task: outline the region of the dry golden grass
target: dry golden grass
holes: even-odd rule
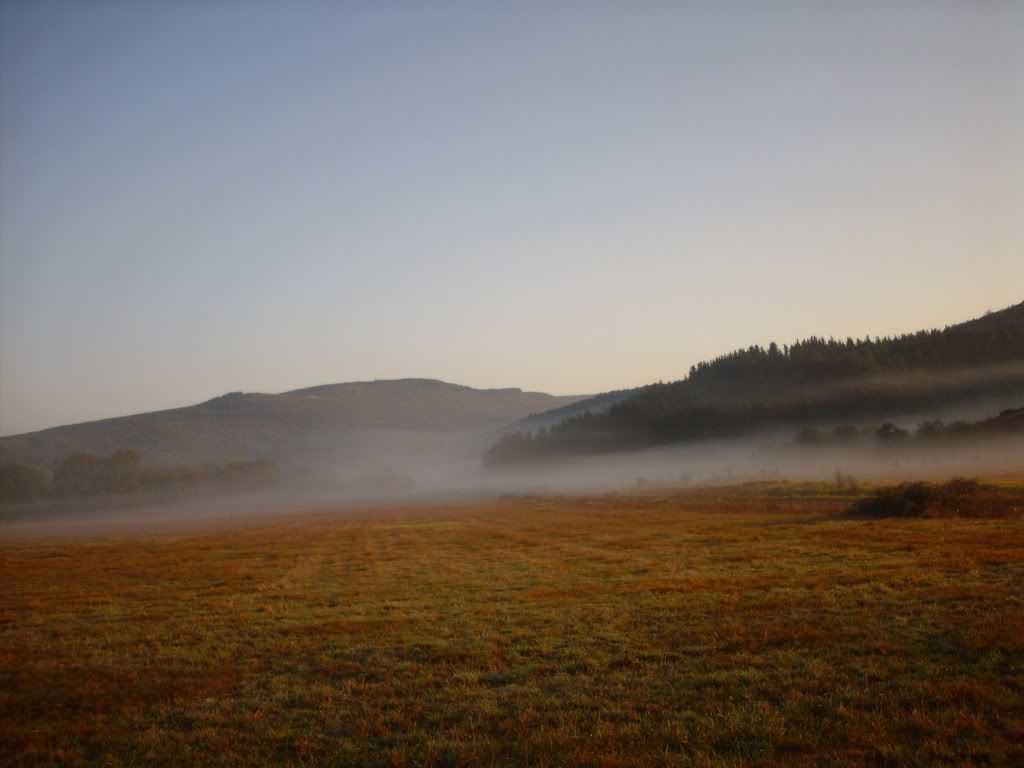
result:
[[[74,542],[11,540],[0,547],[0,758],[10,765],[535,765],[539,766],[1024,764],[1024,522],[1011,520],[855,520],[837,516],[841,502],[710,492],[663,498],[526,498],[462,505],[318,515],[254,523],[249,527]]]

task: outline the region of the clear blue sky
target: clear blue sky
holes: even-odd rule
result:
[[[273,391],[344,380],[422,375],[477,386],[516,386],[559,393],[593,392],[682,377],[693,362],[739,346],[811,335],[876,335],[950,324],[1024,299],[1024,3],[985,1],[586,3],[52,3],[36,0],[0,4],[0,434],[196,402],[229,390]]]

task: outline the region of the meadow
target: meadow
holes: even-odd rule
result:
[[[77,539],[5,538],[0,545],[0,760],[7,765],[665,766],[1024,765],[1024,521],[1017,519],[857,519],[844,514],[850,500],[807,486],[793,493],[754,487],[629,496],[521,497],[389,509],[327,510],[210,528]]]

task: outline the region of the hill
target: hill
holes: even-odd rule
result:
[[[524,391],[515,388],[479,389],[426,379],[403,379],[344,383],[313,387],[277,394],[231,392],[196,405],[53,428],[32,433],[0,438],[0,462],[19,462],[51,467],[69,454],[81,451],[101,455],[127,449],[139,451],[150,462],[169,464],[261,457],[283,459],[330,447],[357,433],[404,430],[420,433],[487,432],[534,413],[568,404],[582,398]]]
[[[638,387],[630,389],[616,390],[580,399],[568,404],[546,411],[532,414],[513,423],[507,427],[506,432],[523,431],[533,431],[543,427],[548,427],[574,417],[581,416],[586,413],[599,414],[606,412],[615,404],[640,393],[644,388]]]
[[[605,412],[589,411],[586,399],[573,405],[574,414],[549,427],[506,434],[486,455],[490,465],[554,455],[620,450],[690,439],[742,434],[771,426],[840,419],[853,420],[926,412],[993,398],[1010,407],[1024,396],[1024,307],[1024,303],[946,328],[886,338],[841,341],[814,337],[781,347],[773,342],[766,348],[756,345],[693,366],[687,378],[670,383],[649,385],[610,405]]]

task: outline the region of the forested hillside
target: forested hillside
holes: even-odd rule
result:
[[[945,328],[885,338],[836,340],[813,337],[787,345],[751,346],[692,367],[686,380],[646,386],[601,414],[585,412],[533,432],[521,431],[506,435],[488,451],[486,461],[493,465],[546,456],[622,449],[695,438],[740,434],[772,424],[831,419],[858,419],[897,412],[911,413],[988,397],[1024,398],[1024,307],[1022,303],[972,321]]]
[[[707,390],[725,388],[731,391],[760,392],[805,385],[817,386],[830,382],[881,374],[920,370],[941,370],[984,367],[1024,360],[1024,301],[1022,303],[979,319],[940,330],[922,331],[890,338],[829,340],[814,337],[780,348],[774,343],[765,348],[756,345],[692,366],[688,380],[667,386],[678,387],[685,383],[688,387]]]

